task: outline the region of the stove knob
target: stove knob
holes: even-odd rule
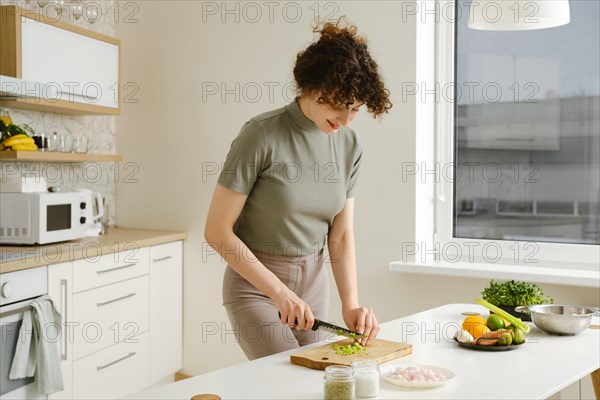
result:
[[[7,298],[11,297],[13,291],[13,287],[11,283],[9,282],[5,282],[2,286],[0,290],[0,293],[3,298]]]
[[[87,203],[85,202],[81,202],[80,205],[80,209],[85,210],[87,206]]]
[[[81,217],[80,219],[80,223],[83,224],[87,223],[86,222],[86,217]]]

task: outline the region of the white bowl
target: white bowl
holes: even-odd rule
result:
[[[410,365],[392,365],[380,367],[380,376],[389,383],[400,386],[414,388],[429,388],[442,386],[455,377],[455,373],[450,370],[440,367],[428,365],[414,364]],[[422,369],[425,368],[444,376],[446,379],[439,381],[408,381],[396,379],[386,376],[398,368],[407,368],[409,367],[417,367]]]

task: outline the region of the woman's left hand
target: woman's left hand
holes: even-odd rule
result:
[[[349,329],[368,336],[359,340],[364,347],[376,337],[380,330],[379,324],[375,315],[371,308],[362,307],[352,308],[343,310],[343,317],[346,324]]]

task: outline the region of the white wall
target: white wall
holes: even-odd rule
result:
[[[415,18],[403,13],[402,2],[372,1],[324,2],[315,7],[313,2],[273,2],[270,9],[260,1],[262,15],[258,16],[256,8],[244,8],[245,2],[140,1],[135,23],[118,23],[115,31],[122,42],[122,80],[138,84],[137,103],[127,102],[122,105],[122,115],[117,118],[117,151],[139,166],[138,184],[120,180],[117,189],[118,225],[125,227],[154,228],[188,231],[184,252],[184,373],[197,374],[245,360],[230,332],[220,330],[229,327],[221,301],[221,282],[224,265],[218,256],[207,250],[202,238],[205,217],[216,180],[216,173],[204,176],[223,161],[230,144],[244,122],[255,114],[284,105],[292,98],[282,90],[292,80],[291,71],[297,53],[312,40],[311,24],[318,7],[321,17],[347,15],[369,39],[372,53],[379,63],[393,96],[394,109],[379,123],[364,113],[353,125],[364,146],[364,159],[356,205],[356,235],[361,303],[374,308],[381,322],[448,302],[471,302],[487,284],[487,280],[408,275],[388,272],[388,262],[400,259],[401,242],[412,240],[416,222],[414,215],[414,183],[402,184],[399,177],[400,163],[414,161],[414,149],[419,136],[415,134],[414,101],[402,103],[402,82],[415,80]],[[599,305],[598,290],[543,285],[545,292],[554,296],[556,301]],[[341,323],[339,300],[332,296],[331,317]],[[207,90],[220,86],[222,81],[230,91],[224,98]],[[224,3],[233,13],[223,15]],[[219,330],[216,335],[206,335],[216,326]]]

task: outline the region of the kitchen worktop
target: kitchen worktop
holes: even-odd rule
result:
[[[0,273],[6,273],[44,265],[54,264],[107,254],[134,248],[150,246],[186,239],[186,232],[156,230],[130,229],[111,227],[107,233],[99,236],[64,242],[45,245],[29,246],[0,246]]]
[[[396,386],[382,381],[379,399],[544,399],[593,372],[600,367],[600,330],[590,328],[574,336],[552,336],[533,328],[526,338],[526,343],[511,351],[476,351],[459,347],[452,338],[464,318],[463,312],[477,312],[487,316],[488,310],[476,304],[449,304],[382,324],[379,338],[410,343],[414,347],[411,355],[382,364],[382,366],[405,364],[421,364],[437,366],[449,369],[457,376],[443,386],[421,390]],[[196,394],[213,393],[224,399],[323,399],[323,371],[309,369],[301,366],[290,364],[290,355],[300,350],[295,349],[149,389],[126,398],[135,399],[189,399]],[[598,317],[593,317],[592,324],[598,324]]]

